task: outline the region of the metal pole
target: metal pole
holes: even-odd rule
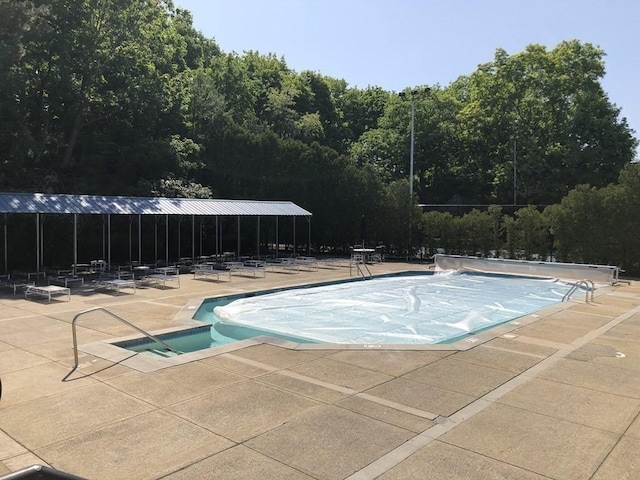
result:
[[[41,266],[42,265],[43,266],[45,262],[44,251],[44,245],[45,241],[44,234],[44,225],[46,217],[46,216],[42,215],[41,228],[40,249]]]
[[[310,256],[310,248],[311,230],[311,217],[309,216],[307,217],[308,223],[308,248],[307,255]],[[363,247],[364,249],[364,244]]]
[[[514,137],[513,144],[513,206],[517,205],[517,190],[516,175],[517,153],[516,144],[516,140]]]
[[[199,237],[199,251],[200,257],[203,257],[203,228],[204,218],[200,217]]]
[[[182,258],[181,257],[181,228],[182,216],[179,216],[178,219],[178,238],[177,236],[178,244],[178,259]]]
[[[169,266],[169,216],[167,213],[166,218],[166,223],[165,221],[166,227],[166,231],[165,235],[166,239],[166,250],[165,254],[166,254],[165,262],[165,266]]]
[[[154,228],[154,252],[155,256],[154,257],[154,261],[157,262],[158,260],[158,217],[157,215],[153,217],[155,221]]]
[[[416,93],[412,92],[411,105],[411,123],[410,146],[410,169],[409,176],[410,198],[410,206],[414,205],[413,204],[413,191],[414,169],[414,145],[415,123],[415,94]]]
[[[40,270],[40,215],[38,212],[36,215],[36,244],[37,242],[36,249],[36,271],[39,272]]]
[[[260,216],[258,216],[257,219],[257,244],[256,242],[257,250],[257,257],[259,260],[260,256]]]
[[[8,236],[7,219],[7,215],[5,212],[4,217],[4,258],[5,270],[5,274],[8,274]]]
[[[410,145],[410,162],[409,185],[410,196],[409,203],[409,240],[408,245],[407,260],[411,260],[412,240],[412,224],[413,220],[412,217],[414,196],[413,195],[414,167],[414,148],[415,126],[415,104],[416,92],[412,92],[411,103],[411,122]]]
[[[73,231],[74,239],[74,244],[73,261],[74,265],[77,265],[78,261],[78,254],[77,235],[78,231],[77,228],[78,214],[74,212],[74,233]]]
[[[240,256],[241,244],[241,238],[240,217],[238,214],[237,219],[237,254],[238,260]]]
[[[111,257],[111,216],[109,213],[107,216],[107,231],[108,245],[108,249],[107,253],[108,253],[107,263],[108,269],[111,269],[112,262]]]
[[[192,260],[191,258],[192,263],[195,263],[195,215],[192,214]]]
[[[105,217],[104,214],[101,216],[102,226],[102,258],[106,260],[107,259],[106,240],[105,241],[106,235]]]
[[[139,265],[142,265],[142,256],[141,251],[142,253],[141,233],[141,214],[138,214],[138,259]]]
[[[279,254],[279,218],[277,215],[275,218],[276,223],[275,242],[275,257],[278,258]]]

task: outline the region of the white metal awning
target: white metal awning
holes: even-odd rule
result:
[[[26,193],[0,193],[0,213],[81,214],[116,214],[165,215],[233,216],[313,216],[310,212],[291,202],[283,201],[266,201],[211,199],[195,199],[155,197],[135,197],[55,194]]]
[[[312,213],[291,202],[283,201],[229,200],[221,199],[200,199],[82,195],[29,193],[0,193],[0,212],[3,216],[4,270],[8,273],[8,237],[7,218],[8,214],[32,214],[36,216],[36,271],[41,272],[43,226],[41,220],[41,215],[49,214],[74,215],[73,263],[78,264],[77,222],[80,215],[105,215],[107,220],[107,263],[111,266],[111,215],[138,215],[138,261],[142,261],[141,219],[142,215],[155,215],[165,217],[166,251],[165,261],[169,263],[169,218],[175,216],[192,216],[192,258],[195,258],[195,218],[215,217],[216,227],[215,242],[217,255],[219,243],[218,217],[236,217],[238,223],[237,252],[240,256],[240,217],[257,217],[258,235],[258,252],[259,254],[260,217],[275,217],[276,227],[276,241],[278,245],[278,217],[293,217],[293,242],[295,255],[296,217],[307,217],[309,236],[308,246],[310,245]],[[130,255],[131,253],[131,227],[129,233]]]

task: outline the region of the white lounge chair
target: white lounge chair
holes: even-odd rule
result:
[[[44,297],[48,299],[48,303],[50,303],[53,296],[60,295],[67,295],[67,301],[70,301],[70,288],[55,285],[39,286],[31,285],[26,288],[25,293],[25,299],[27,299],[29,295],[36,295]]]
[[[163,288],[166,287],[167,282],[177,282],[178,288],[180,287],[180,278],[179,269],[176,267],[163,267],[159,268],[155,268],[152,273],[149,274],[140,280],[145,283],[151,283],[160,285],[161,284]]]
[[[298,273],[300,269],[300,264],[293,259],[289,258],[274,258],[276,259],[271,259],[266,262],[267,268],[269,268],[273,271],[294,271]]]
[[[266,277],[266,262],[259,260],[246,260],[243,262],[224,262],[225,267],[229,269],[233,273],[240,273],[238,274],[251,273],[255,277],[259,273]]]
[[[193,271],[194,279],[200,276],[205,277],[205,279],[212,277],[219,281],[220,275],[228,275],[230,281],[231,277],[231,273],[230,270],[223,268],[216,268],[216,266],[212,264],[197,264],[193,266]]]
[[[309,269],[309,270],[318,269],[318,261],[315,257],[303,256],[299,256],[294,259],[296,263],[302,267]]]
[[[112,279],[107,279],[99,280],[96,284],[96,288],[107,289],[115,291],[118,296],[121,289],[126,288],[132,288],[135,295],[136,289],[136,282],[132,279],[128,279],[114,278]]]

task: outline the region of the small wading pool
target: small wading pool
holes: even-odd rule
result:
[[[282,335],[268,334],[262,331],[244,327],[216,323],[212,325],[206,325],[168,334],[154,335],[158,338],[180,352],[187,353],[218,347],[239,341],[253,338],[264,335],[268,335],[298,343],[315,343],[305,339]],[[168,357],[177,355],[160,343],[152,341],[146,337],[114,343],[120,347],[132,351]]]
[[[191,352],[265,335],[300,343],[365,344],[428,344],[451,343],[465,337],[532,313],[560,302],[573,284],[555,279],[489,274],[444,272],[433,274],[429,272],[379,277],[366,281],[351,281],[270,291],[204,300],[193,318],[211,324],[158,337],[180,352]],[[146,351],[165,356],[174,355],[161,345],[144,338],[131,341],[119,342],[118,346],[140,352]]]

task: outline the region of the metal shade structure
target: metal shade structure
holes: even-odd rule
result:
[[[141,232],[140,222],[143,215],[164,216],[167,223],[170,216],[192,216],[192,255],[195,250],[195,217],[216,217],[216,249],[218,245],[218,217],[238,217],[238,255],[240,251],[240,217],[258,217],[258,244],[259,240],[259,217],[276,217],[276,224],[279,216],[294,217],[294,249],[295,247],[295,217],[306,217],[309,221],[309,238],[311,213],[292,202],[284,201],[271,201],[145,197],[82,195],[30,193],[0,193],[0,213],[4,214],[4,240],[5,272],[7,271],[8,249],[7,214],[35,214],[37,222],[36,240],[37,244],[36,267],[40,271],[41,234],[40,215],[51,214],[74,215],[74,264],[77,264],[77,215],[105,215],[107,219],[107,234],[109,244],[107,264],[110,263],[110,215],[138,215],[138,236]],[[140,240],[139,242],[138,260],[141,261]],[[167,242],[167,263],[168,261],[168,240]]]
[[[65,214],[126,214],[159,215],[241,216],[311,216],[311,213],[291,202],[276,201],[170,198],[158,197],[134,197],[54,194],[0,193],[0,213]]]

